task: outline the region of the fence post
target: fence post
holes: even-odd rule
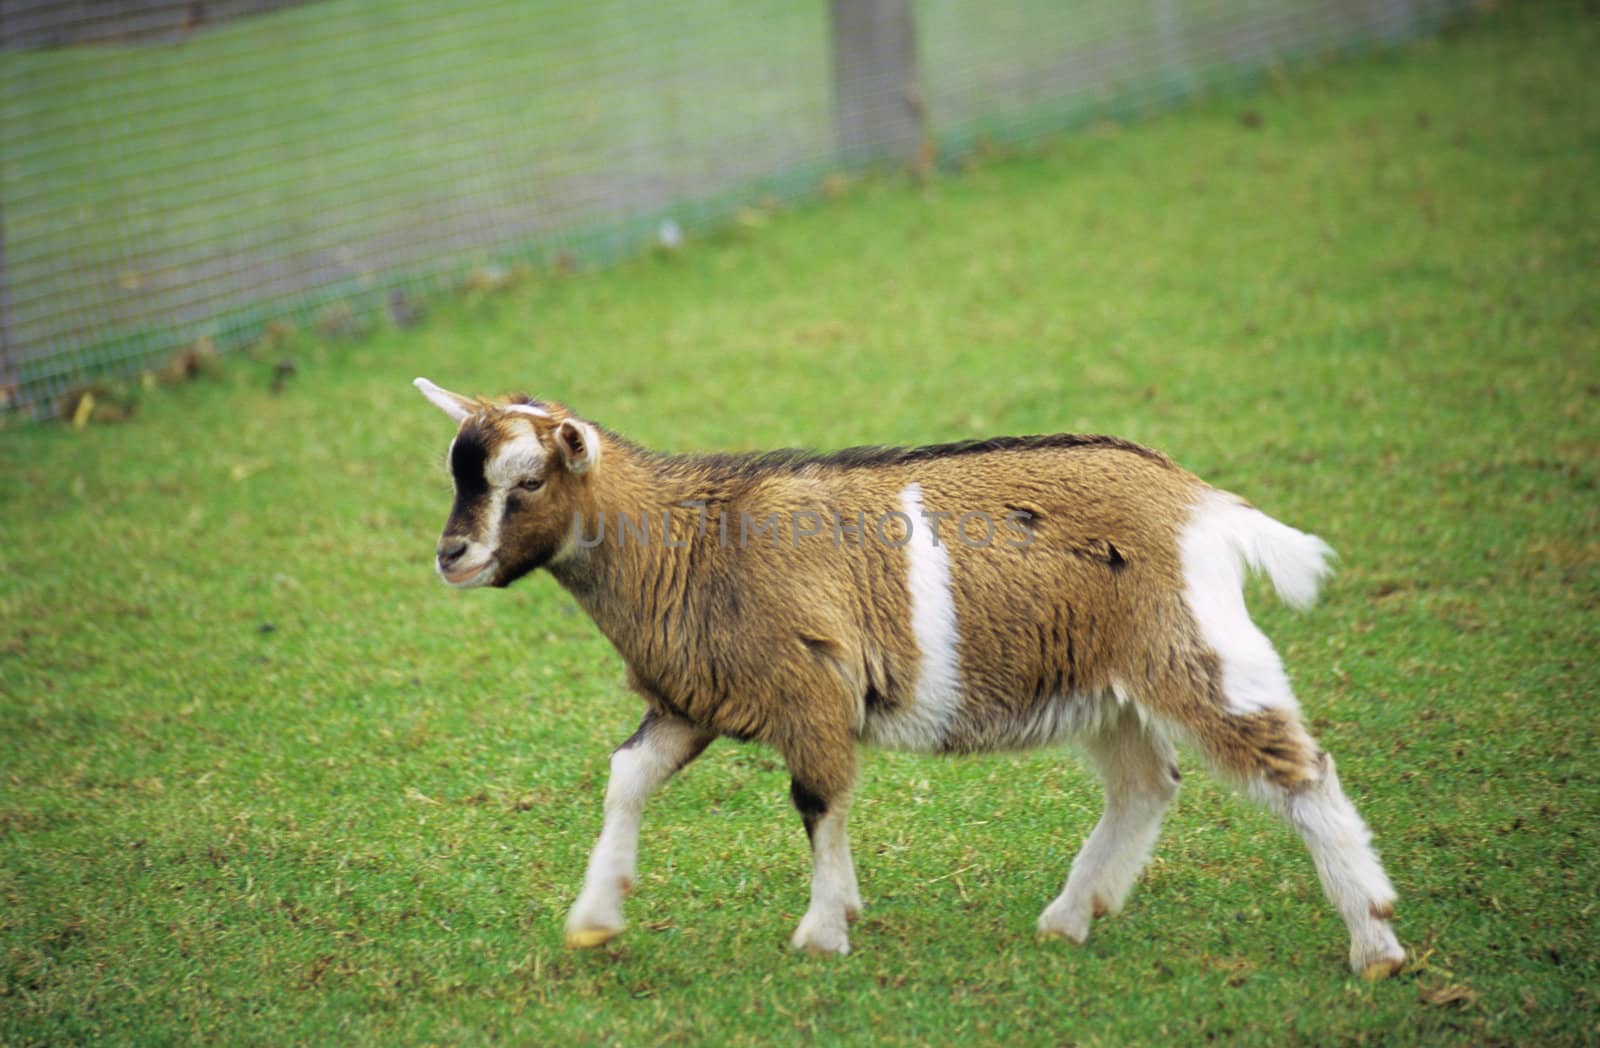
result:
[[[20,407],[21,392],[14,357],[14,346],[9,295],[8,271],[6,265],[3,211],[0,211],[0,414],[9,409]]]
[[[831,46],[836,137],[839,150],[847,161],[881,156],[908,163],[917,160],[925,138],[925,109],[918,77],[915,30],[910,0],[831,0]]]

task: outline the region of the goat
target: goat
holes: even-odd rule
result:
[[[436,570],[451,587],[505,586],[543,567],[576,599],[620,654],[647,709],[637,731],[612,754],[602,830],[565,929],[569,946],[596,947],[623,930],[622,899],[631,888],[645,800],[721,735],[768,744],[782,755],[813,856],[811,902],[791,940],[799,950],[843,954],[861,902],[845,826],[861,743],[929,753],[970,753],[1080,742],[1104,781],[1107,807],[1036,926],[1040,937],[1085,942],[1094,918],[1119,911],[1148,857],[1180,782],[1173,743],[1191,743],[1221,775],[1290,823],[1307,845],[1326,894],[1350,930],[1350,968],[1376,980],[1399,970],[1405,955],[1390,926],[1395,894],[1371,846],[1368,828],[1341,790],[1333,761],[1305,731],[1280,657],[1248,616],[1241,589],[1248,569],[1264,572],[1287,604],[1309,606],[1329,565],[1330,547],[1200,480],[1159,452],[1110,436],[1007,437],[926,447],[679,457],[654,453],[550,401],[467,399],[419,378],[414,385],[460,426],[447,455],[456,495],[436,550]]]

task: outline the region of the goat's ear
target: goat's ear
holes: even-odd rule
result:
[[[476,407],[475,401],[443,389],[426,378],[417,377],[413,384],[426,398],[455,421],[460,422],[472,414]]]
[[[593,468],[600,455],[599,433],[594,426],[588,423],[569,418],[563,420],[554,431],[554,441],[565,466],[572,473],[581,474]]]

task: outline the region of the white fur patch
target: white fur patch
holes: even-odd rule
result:
[[[549,453],[537,436],[531,433],[526,433],[502,444],[486,464],[486,479],[491,486],[498,488],[513,486],[521,480],[541,473]]]
[[[519,413],[541,418],[552,418],[551,414],[546,410],[531,404],[512,404],[507,406],[503,409],[508,412]]]
[[[1186,584],[1185,598],[1204,639],[1219,658],[1229,711],[1244,714],[1270,708],[1297,708],[1281,661],[1270,642],[1250,619],[1241,592],[1247,567],[1266,572],[1281,598],[1301,608],[1312,602],[1332,551],[1322,540],[1286,526],[1223,492],[1209,491],[1198,502],[1181,536],[1180,551]]]
[[[818,821],[813,832],[813,878],[810,904],[790,942],[795,948],[818,953],[848,954],[848,923],[860,911],[861,902],[846,829],[847,808],[839,805],[832,808]]]
[[[1169,770],[1175,768],[1175,753],[1165,734],[1146,725],[1139,716],[1124,712],[1121,718],[1096,733],[1086,744],[1105,784],[1108,806],[1075,860],[1063,891],[1041,916],[1037,926],[1044,935],[1061,935],[1078,942],[1086,940],[1096,911],[1118,912],[1152,852],[1162,819],[1179,787]]]
[[[892,748],[926,752],[940,749],[960,709],[963,691],[959,662],[959,631],[953,597],[949,557],[949,535],[937,536],[932,521],[924,519],[921,487],[913,482],[900,493],[901,510],[911,523],[909,541],[905,544],[911,628],[920,652],[920,665],[911,706],[871,718],[864,727],[864,737],[871,743]]]
[[[638,839],[645,802],[696,753],[697,734],[683,722],[656,721],[631,744],[626,744],[613,753],[605,796],[603,828],[588,865],[583,889],[567,920],[569,943],[584,945],[583,932],[613,933],[623,928],[622,901],[635,876]],[[603,941],[609,934],[587,942]]]
[[[1282,816],[1294,827],[1308,847],[1326,896],[1343,917],[1351,936],[1350,965],[1355,972],[1363,972],[1372,964],[1402,962],[1405,954],[1387,920],[1377,914],[1393,907],[1395,892],[1373,848],[1368,827],[1342,791],[1332,757],[1324,755],[1320,776],[1291,792],[1258,779],[1245,783],[1249,794]]]

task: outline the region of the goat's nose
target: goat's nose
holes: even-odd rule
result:
[[[468,547],[467,540],[459,538],[445,538],[440,541],[437,552],[437,557],[441,566],[447,568],[454,564],[466,551]]]

